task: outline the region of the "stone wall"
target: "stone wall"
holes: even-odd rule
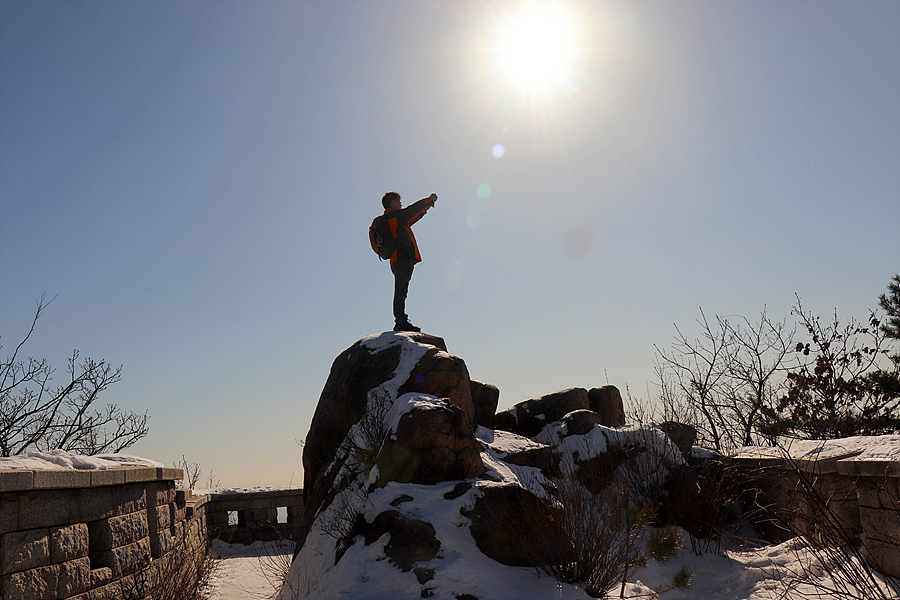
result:
[[[8,600],[143,600],[172,582],[195,576],[192,571],[206,558],[209,538],[216,537],[234,543],[250,543],[257,540],[294,539],[303,511],[301,488],[240,492],[230,491],[194,496],[190,490],[176,489],[176,482],[184,476],[180,469],[148,467],[118,467],[105,470],[0,470],[0,598]],[[176,598],[167,590],[163,595]]]
[[[260,491],[231,491],[211,494],[206,497],[204,507],[209,535],[230,543],[250,544],[255,541],[290,540],[296,539],[304,509],[301,487],[288,489]]]
[[[107,470],[22,470],[0,471],[0,594],[4,600],[100,600],[137,597],[154,584],[154,579],[169,574],[178,560],[206,553],[207,543],[204,513],[187,504],[184,494],[176,494],[175,481],[184,477],[179,469],[144,467],[118,467]]]
[[[757,519],[758,530],[771,542],[780,542],[800,534],[815,542],[827,542],[837,530],[844,539],[858,539],[863,536],[867,554],[873,566],[886,575],[900,578],[900,461],[861,459],[858,452],[825,454],[820,457],[795,458],[771,456],[755,456],[751,453],[743,453],[733,458],[734,462],[757,482],[753,504],[762,509],[763,519]],[[824,532],[822,528],[832,528],[832,533]]]

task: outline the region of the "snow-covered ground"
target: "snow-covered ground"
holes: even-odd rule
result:
[[[649,598],[652,592],[670,585],[676,572],[686,565],[694,575],[689,588],[666,591],[660,594],[660,600],[769,600],[796,598],[826,600],[840,596],[827,590],[835,586],[818,561],[802,541],[795,539],[782,544],[740,553],[729,552],[723,555],[708,553],[696,555],[688,549],[664,563],[654,561],[627,579],[625,598]],[[211,600],[271,600],[277,595],[273,585],[279,584],[278,571],[284,563],[273,558],[279,550],[271,543],[257,543],[251,546],[216,543],[212,549],[213,555],[222,557],[213,580]],[[493,567],[459,574],[468,589],[481,600],[588,600],[588,596],[577,586],[559,585],[549,577],[540,575],[531,570],[514,568],[494,563]],[[385,595],[374,580],[368,593],[358,581],[348,581],[331,596],[318,599],[379,600],[419,597],[421,587],[412,573],[407,573],[408,593],[398,592]],[[788,580],[810,568],[822,588],[817,589],[807,585],[788,589]],[[369,580],[378,578],[382,570],[374,561],[368,568]],[[383,569],[385,575],[397,580],[397,569]],[[434,595],[435,600],[452,600],[453,596]],[[394,590],[402,587],[402,581],[395,581]],[[282,556],[290,561],[290,551]],[[610,597],[619,597],[618,589]]]
[[[216,539],[211,546],[210,553],[216,559],[216,567],[210,583],[210,600],[261,600],[273,598],[280,588],[293,554],[293,545],[286,545],[275,542],[256,542],[251,545],[229,544]]]

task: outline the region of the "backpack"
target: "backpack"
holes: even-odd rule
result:
[[[381,260],[389,259],[393,253],[396,247],[396,241],[391,234],[387,220],[384,215],[380,215],[373,220],[369,230],[369,239],[371,247]]]

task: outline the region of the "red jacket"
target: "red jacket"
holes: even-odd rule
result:
[[[398,260],[398,255],[402,254],[413,257],[413,265],[421,261],[421,257],[411,226],[424,216],[430,206],[427,198],[400,209],[385,209],[385,216],[392,235],[397,242],[395,249],[390,258],[391,266]]]

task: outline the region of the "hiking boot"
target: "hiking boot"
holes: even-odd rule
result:
[[[394,331],[401,332],[419,332],[422,330],[407,320],[402,322],[397,322],[394,328]]]

